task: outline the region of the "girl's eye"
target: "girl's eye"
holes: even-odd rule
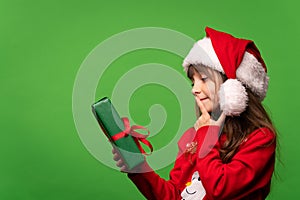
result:
[[[203,77],[200,79],[204,82],[209,78],[207,77]]]
[[[192,83],[191,85],[193,88],[194,84],[194,83]]]

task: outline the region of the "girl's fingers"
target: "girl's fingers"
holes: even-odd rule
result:
[[[204,105],[203,104],[200,99],[195,96],[195,101],[196,99],[197,104],[199,107],[202,114],[200,115],[209,116],[209,114],[206,109]]]
[[[114,146],[112,150],[113,155],[113,159],[116,161],[120,160],[121,158],[121,157],[119,153]]]
[[[121,159],[116,162],[116,166],[119,167],[125,166],[123,161]]]
[[[114,153],[113,156],[113,160],[117,161],[121,159],[120,155],[118,153]]]
[[[126,166],[124,164],[121,168],[120,166],[120,171],[122,172],[126,172],[124,173],[128,172],[128,170]]]
[[[194,125],[195,130],[197,131],[201,126],[206,125],[209,123],[211,117],[210,115],[203,104],[200,99],[195,96],[195,101],[196,99],[197,104],[199,107],[201,112],[201,116],[199,117]]]
[[[114,144],[112,150],[113,155],[114,154],[119,154],[119,151],[117,150],[118,146],[117,148]]]
[[[125,172],[129,171],[127,169],[127,167],[122,159],[122,158],[119,153],[114,146],[112,150],[113,156],[113,160],[117,161],[116,162],[116,166],[119,167],[121,172]]]

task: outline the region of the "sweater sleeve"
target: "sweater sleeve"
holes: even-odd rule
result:
[[[219,127],[215,126],[205,126],[198,129],[195,139],[199,145],[198,144],[196,163],[199,174],[206,192],[206,199],[240,199],[251,194],[263,189],[268,188],[274,168],[275,156],[275,148],[276,144],[275,139],[275,134],[270,131],[269,129],[265,128],[258,129],[250,134],[244,142],[240,146],[236,153],[229,163],[222,163],[218,149],[219,147],[217,142],[219,131]]]
[[[171,199],[174,200],[181,199],[180,195],[180,191],[177,186],[177,176],[179,172],[180,174],[180,165],[175,163],[174,167],[170,173],[170,180],[166,180],[162,178],[155,172],[153,170],[149,172],[141,173],[129,173],[128,176],[131,180],[136,186],[139,190],[146,198],[146,199],[157,200],[167,200]],[[180,162],[180,158],[176,162]]]
[[[156,200],[174,200],[181,199],[181,190],[184,188],[180,188],[180,178],[182,174],[182,166],[185,161],[185,156],[184,158],[183,152],[186,142],[191,141],[194,137],[196,133],[194,129],[192,127],[186,131],[178,142],[179,151],[173,168],[170,172],[169,177],[169,181],[162,178],[155,172],[149,166],[146,161],[143,164],[142,168],[146,168],[148,172],[144,173],[129,173],[128,176],[131,180],[136,186],[139,190],[147,199]]]

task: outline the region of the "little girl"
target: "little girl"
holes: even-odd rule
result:
[[[170,173],[170,180],[165,180],[152,170],[146,161],[137,167],[135,171],[128,172],[125,165],[117,152],[113,149],[114,159],[121,170],[127,172],[128,176],[147,199],[158,200],[220,199],[224,200],[247,199],[256,200],[265,199],[269,193],[272,174],[274,169],[276,141],[276,133],[271,121],[261,103],[266,94],[268,83],[267,69],[259,52],[253,41],[236,38],[231,35],[206,27],[206,36],[195,44],[183,62],[183,66],[192,82],[192,93],[195,98],[197,120],[193,127],[187,130],[178,142],[179,152],[173,168]]]

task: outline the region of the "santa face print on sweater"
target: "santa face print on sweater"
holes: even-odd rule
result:
[[[191,181],[186,184],[186,188],[183,190],[181,194],[182,200],[202,200],[206,193],[205,189],[204,188],[200,179],[200,177],[198,171],[196,171],[195,173],[194,171]]]

